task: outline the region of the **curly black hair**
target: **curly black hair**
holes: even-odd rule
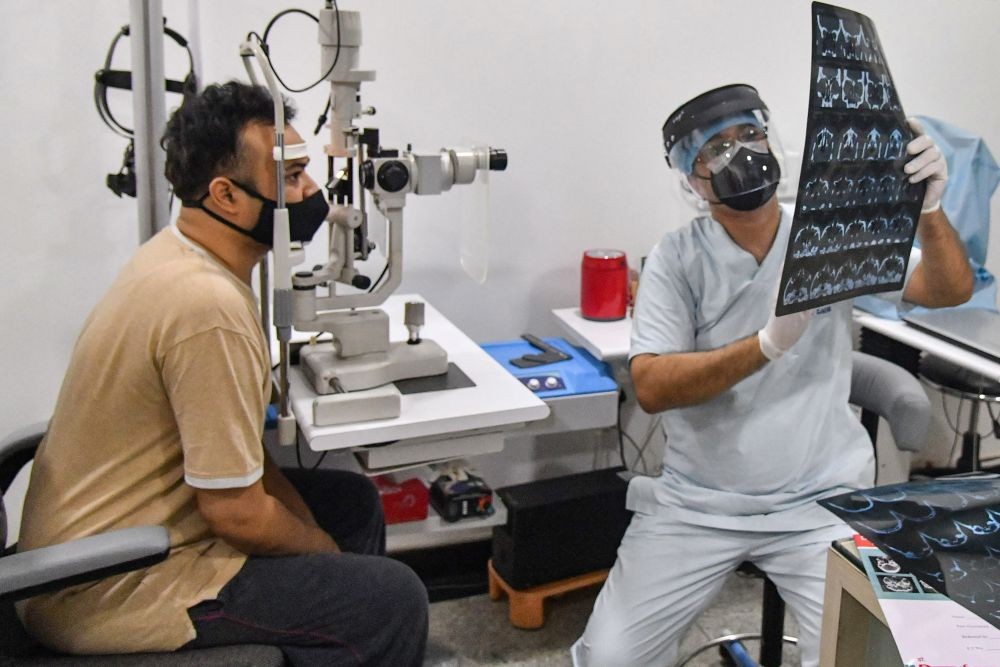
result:
[[[234,80],[224,84],[209,85],[197,95],[187,100],[170,116],[160,143],[166,152],[165,174],[176,196],[183,201],[196,200],[205,194],[212,179],[222,174],[244,175],[250,165],[243,164],[239,141],[241,131],[249,123],[274,124],[274,107],[272,98],[266,88],[245,84]],[[285,121],[290,122],[294,116],[294,108],[283,98]]]

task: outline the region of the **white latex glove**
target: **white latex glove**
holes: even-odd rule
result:
[[[940,207],[941,199],[948,179],[947,164],[944,157],[934,142],[925,132],[920,121],[914,118],[910,118],[906,121],[917,136],[907,144],[906,149],[907,154],[915,156],[906,163],[903,168],[904,173],[909,174],[909,183],[916,183],[926,180],[926,189],[921,212],[923,214],[932,212]]]
[[[772,311],[766,326],[757,333],[761,350],[765,357],[772,361],[776,360],[786,352],[799,340],[806,329],[815,311],[814,307],[804,311],[778,316]]]

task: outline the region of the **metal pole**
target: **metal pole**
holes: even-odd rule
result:
[[[165,81],[163,57],[163,24],[161,0],[130,0],[130,35],[132,66],[135,156],[139,229],[139,242],[144,242],[169,224],[168,186],[164,174],[165,154],[159,144],[166,122],[165,101]]]

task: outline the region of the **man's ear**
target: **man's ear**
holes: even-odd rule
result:
[[[238,198],[237,189],[229,179],[225,177],[216,177],[211,180],[208,189],[208,194],[214,205],[222,211],[229,213],[236,213],[238,206]]]

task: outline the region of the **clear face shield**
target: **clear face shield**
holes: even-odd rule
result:
[[[697,130],[691,134],[689,150],[697,149],[687,180],[696,179],[706,181],[707,188],[698,188],[700,192],[710,191],[709,203],[720,203],[739,211],[750,211],[759,208],[775,194],[781,175],[781,170],[778,160],[771,150],[766,126],[757,114],[745,113],[718,122],[728,126],[719,130],[717,124],[704,130]]]
[[[733,85],[710,91],[686,104],[672,114],[663,128],[667,163],[679,172],[683,199],[703,210],[710,204],[723,204],[737,210],[748,211],[761,207],[775,194],[782,175],[783,152],[776,136],[769,132],[768,112],[753,88],[743,85]],[[704,187],[691,187],[698,181],[704,181]]]

